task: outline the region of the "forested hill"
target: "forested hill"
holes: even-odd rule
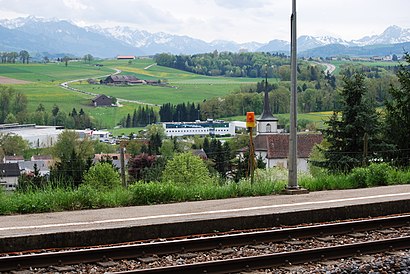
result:
[[[158,65],[173,68],[204,75],[215,76],[238,77],[248,77],[253,78],[264,77],[267,71],[269,78],[274,78],[279,76],[279,71],[281,66],[290,64],[289,58],[283,54],[257,53],[239,53],[225,52],[219,53],[215,51],[211,53],[192,55],[175,55],[163,53],[155,56],[155,60]]]

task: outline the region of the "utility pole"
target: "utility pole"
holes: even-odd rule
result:
[[[307,193],[306,189],[300,189],[298,185],[297,178],[297,29],[296,4],[296,0],[292,0],[291,28],[291,91],[290,114],[290,124],[289,147],[288,170],[288,186],[284,193],[292,194]]]

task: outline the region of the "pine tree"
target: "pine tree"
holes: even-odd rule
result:
[[[130,128],[131,126],[131,118],[130,114],[128,114],[126,120],[125,128],[126,126],[126,128]]]
[[[137,111],[135,108],[133,113],[132,120],[132,127],[138,127],[138,120]]]
[[[367,90],[365,86],[363,74],[355,74],[351,77],[345,76],[343,80],[344,84],[342,92],[341,112],[335,111],[331,117],[326,123],[329,127],[324,131],[324,135],[330,146],[324,153],[326,160],[323,162],[313,164],[326,167],[333,171],[338,171],[347,172],[355,167],[360,166],[365,162],[364,153],[365,142],[367,142],[368,152],[377,151],[377,148],[380,144],[379,136],[380,130],[380,123],[375,108],[372,103],[363,98]]]
[[[404,57],[408,65],[401,64],[397,72],[397,76],[401,87],[391,87],[390,91],[391,101],[386,102],[386,126],[385,139],[395,147],[395,153],[389,156],[394,160],[395,164],[399,166],[410,166],[410,85],[410,54],[406,53]]]

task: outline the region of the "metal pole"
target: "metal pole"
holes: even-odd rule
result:
[[[125,187],[127,187],[127,184],[125,172],[125,149],[123,144],[120,144],[120,159],[121,171],[121,175],[122,185]]]
[[[253,128],[251,127],[249,128],[250,136],[250,143],[249,156],[249,160],[248,164],[249,164],[251,180],[251,184],[255,183],[254,182],[254,178],[255,162],[254,153],[253,135]]]
[[[297,43],[296,20],[296,0],[292,0],[291,30],[291,94],[290,117],[290,126],[289,149],[289,163],[288,169],[289,173],[288,180],[288,189],[298,189],[297,176],[297,93],[296,95],[297,87]]]

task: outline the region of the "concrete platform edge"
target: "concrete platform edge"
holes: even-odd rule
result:
[[[307,223],[316,223],[320,222],[354,218],[359,218],[380,216],[404,213],[410,213],[410,200],[406,199],[379,203],[374,203],[309,210],[281,213],[275,213],[243,217],[236,217],[201,220],[186,222],[166,223],[144,226],[120,227],[113,229],[99,229],[87,231],[78,231],[37,235],[8,237],[0,238],[0,253],[27,250],[32,250],[52,248],[88,246],[161,238],[173,237],[196,234],[211,233],[217,231],[223,231],[258,228],[271,227],[282,225],[293,225]]]

